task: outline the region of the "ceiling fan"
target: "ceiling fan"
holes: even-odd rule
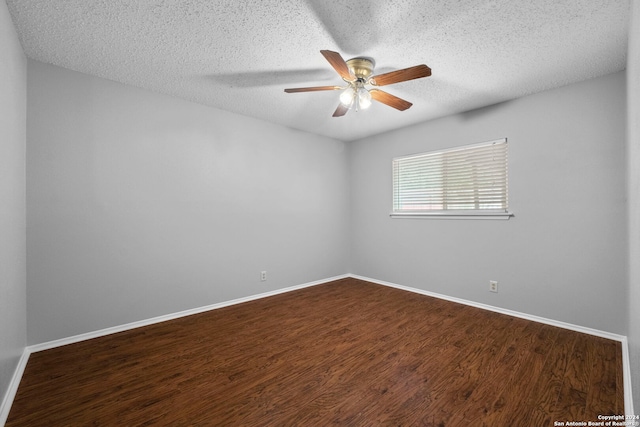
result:
[[[368,108],[373,100],[377,101],[402,111],[411,107],[412,103],[376,88],[376,86],[382,86],[430,76],[431,69],[423,64],[382,74],[372,76],[375,65],[373,59],[365,57],[358,57],[345,61],[339,53],[328,50],[320,50],[321,53],[347,84],[346,86],[322,86],[284,89],[285,93],[293,93],[332,90],[344,90],[340,96],[340,102],[332,117],[344,116],[353,107],[356,111]],[[375,86],[371,89],[366,89],[366,85]]]

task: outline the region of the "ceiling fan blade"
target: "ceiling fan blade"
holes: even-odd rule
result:
[[[431,76],[431,70],[427,65],[422,64],[416,66],[394,71],[371,77],[370,84],[378,86],[382,86],[406,81]]]
[[[309,92],[317,91],[336,90],[344,89],[344,87],[336,86],[318,86],[316,87],[312,87],[292,88],[285,89],[283,90],[287,93]]]
[[[340,103],[334,113],[332,117],[339,117],[343,116],[348,112],[349,108],[350,107],[345,106],[344,104]]]
[[[327,60],[340,76],[344,79],[348,81],[353,81],[355,78],[350,71],[345,61],[339,53],[333,51],[327,50],[320,50],[321,53]]]
[[[376,89],[372,89],[368,92],[370,92],[372,99],[397,109],[403,111],[411,107],[413,104],[407,101],[390,94],[381,90]]]

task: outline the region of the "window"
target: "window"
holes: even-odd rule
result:
[[[422,216],[441,217],[462,217],[509,218],[512,214],[508,212],[507,175],[507,139],[502,139],[484,143],[444,150],[408,156],[393,159],[393,208],[392,217]]]

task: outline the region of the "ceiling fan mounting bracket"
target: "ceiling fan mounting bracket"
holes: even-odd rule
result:
[[[358,80],[365,81],[372,75],[375,65],[374,61],[370,58],[361,57],[358,57],[347,60],[346,63],[349,69]]]

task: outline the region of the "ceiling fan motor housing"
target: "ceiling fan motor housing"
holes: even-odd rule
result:
[[[372,75],[374,68],[375,64],[373,60],[374,59],[362,57],[356,57],[358,58],[353,58],[346,61],[347,65],[349,69],[358,80],[364,82]]]

